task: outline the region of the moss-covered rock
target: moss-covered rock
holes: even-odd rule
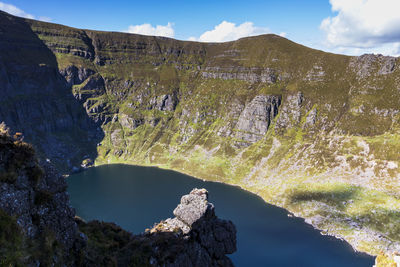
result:
[[[19,95],[10,95],[0,108],[0,117],[16,131],[23,125],[26,138],[37,146],[40,152],[66,170],[79,165],[87,158],[93,159],[97,165],[117,162],[142,165],[149,165],[172,169],[202,178],[235,184],[257,193],[269,202],[286,208],[323,230],[346,239],[357,249],[376,255],[380,250],[390,253],[400,250],[400,243],[395,237],[398,228],[392,226],[400,221],[397,215],[400,195],[398,149],[400,137],[400,71],[398,58],[369,55],[353,57],[327,53],[302,46],[276,35],[262,35],[225,43],[204,43],[180,41],[167,38],[83,30],[31,20],[16,18],[1,12],[0,17],[7,38],[17,45],[17,52],[2,56],[0,63],[0,80],[4,88],[22,88]],[[42,105],[38,110],[49,110],[50,115],[42,112],[40,118],[49,123],[38,123],[27,109],[25,95],[33,90],[10,81],[10,74],[16,75],[18,81],[36,84],[40,77],[42,81],[36,88],[58,88],[58,93],[49,98],[47,90],[33,101]],[[69,105],[48,105],[49,99]],[[273,104],[255,99],[270,99],[277,97]],[[354,188],[358,189],[357,194],[346,194]],[[338,187],[344,189],[344,195],[337,191]],[[32,47],[41,52],[32,54]],[[62,94],[76,97],[66,99]],[[24,71],[16,72],[16,66]],[[58,146],[56,140],[66,146]],[[10,47],[0,40],[2,46]]]

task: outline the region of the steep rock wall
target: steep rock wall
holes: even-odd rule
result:
[[[332,54],[307,48],[275,35],[266,35],[241,39],[233,42],[210,44],[179,41],[167,38],[81,30],[58,25],[16,18],[2,13],[1,19],[15,22],[37,39],[23,41],[30,44],[22,58],[13,53],[9,58],[2,55],[0,77],[5,92],[10,90],[10,72],[15,61],[24,66],[34,62],[35,69],[40,63],[31,55],[37,41],[46,49],[48,56],[37,55],[46,67],[62,80],[72,99],[84,116],[82,131],[72,136],[70,129],[58,137],[60,143],[80,144],[76,151],[83,151],[72,160],[67,150],[58,149],[60,157],[52,156],[46,149],[55,148],[42,140],[32,140],[52,160],[60,162],[68,158],[71,162],[68,171],[89,160],[99,164],[118,162],[158,166],[177,170],[202,178],[235,184],[261,195],[266,201],[286,208],[319,228],[348,240],[355,248],[375,255],[382,251],[389,253],[400,251],[399,202],[399,141],[400,71],[398,58],[369,55],[353,57]],[[22,35],[2,28],[0,43],[11,38],[18,44]],[[18,110],[13,106],[2,105],[2,120],[11,121],[10,126],[18,130],[8,115]],[[38,134],[38,131],[29,132],[33,125],[24,130],[27,139],[37,136],[53,137],[53,130]],[[91,123],[101,127],[99,139],[80,138],[93,134]],[[53,105],[44,107],[52,117],[70,113],[56,110]],[[17,72],[16,81],[29,80],[29,72]],[[45,106],[49,97],[43,95],[35,102]],[[16,105],[23,103],[16,97],[6,102]],[[51,55],[56,58],[53,62],[42,61]],[[96,153],[83,153],[87,148],[82,145],[86,145]]]
[[[59,72],[55,55],[38,37],[24,21],[10,16],[5,16],[3,12],[0,16],[0,50],[8,52],[0,54],[0,80],[1,84],[0,97],[0,119],[15,131],[24,133],[27,141],[34,143],[43,158],[50,158],[60,168],[70,170],[85,157],[97,157],[96,144],[101,141],[104,136],[97,124],[89,118],[84,109],[74,98],[66,81]],[[82,73],[81,78],[88,74]]]

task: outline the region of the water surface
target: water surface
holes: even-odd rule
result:
[[[134,233],[143,232],[145,228],[150,228],[153,224],[169,217],[173,217],[172,211],[180,201],[181,196],[188,193],[194,188],[206,188],[210,195],[210,202],[214,203],[217,217],[231,220],[237,227],[237,252],[229,256],[237,267],[260,266],[314,266],[318,267],[339,266],[371,266],[375,263],[373,258],[364,254],[357,253],[346,243],[331,236],[323,236],[300,218],[289,218],[285,210],[265,203],[261,198],[253,194],[233,186],[212,182],[207,182],[176,172],[155,168],[124,165],[107,165],[88,169],[84,172],[72,175],[68,179],[69,190],[72,206],[76,209],[77,215],[87,220],[95,219],[116,223],[122,227]]]

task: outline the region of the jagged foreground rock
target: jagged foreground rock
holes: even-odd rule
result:
[[[257,193],[268,202],[285,208],[326,232],[346,239],[354,248],[376,255],[382,252],[390,256],[400,252],[400,58],[371,55],[352,57],[327,53],[302,46],[275,35],[256,36],[225,43],[204,43],[179,41],[167,38],[83,30],[16,17],[0,12],[0,49],[8,53],[0,53],[0,118],[15,131],[23,132],[27,141],[34,144],[43,159],[48,158],[61,170],[67,173],[92,164],[123,163],[158,166],[183,172],[200,178],[235,184]]]
[[[146,233],[135,236],[112,223],[93,221],[87,223],[75,217],[74,211],[69,204],[65,179],[56,172],[49,164],[39,165],[31,146],[16,138],[10,137],[2,125],[0,132],[0,265],[9,266],[115,266],[234,266],[226,255],[236,252],[236,229],[232,222],[219,219],[215,216],[214,207],[208,200],[208,192],[204,189],[194,189],[187,195],[183,196],[181,202],[173,213],[178,217],[160,223]]]
[[[232,222],[219,219],[215,216],[214,205],[208,202],[208,192],[204,189],[194,189],[189,194],[182,197],[181,202],[174,211],[175,218],[166,220],[160,223],[150,230],[150,234],[169,233],[177,233],[178,237],[187,240],[185,244],[185,248],[170,265],[166,266],[233,266],[232,261],[225,255],[234,253],[236,250],[236,229]]]
[[[0,266],[20,266],[29,265],[36,266],[40,264],[50,266],[54,263],[65,263],[69,265],[73,264],[73,259],[68,255],[75,255],[85,246],[84,239],[80,236],[74,218],[74,211],[69,204],[69,199],[66,191],[67,185],[65,179],[54,170],[50,165],[45,163],[40,166],[32,147],[15,137],[11,137],[3,123],[0,127]]]
[[[170,218],[157,224],[151,229],[147,229],[145,233],[140,235],[131,235],[112,223],[102,223],[95,221],[86,224],[78,219],[79,229],[93,239],[88,242],[88,254],[85,265],[92,266],[115,264],[119,266],[164,266],[168,267],[193,266],[204,267],[233,266],[232,262],[226,255],[236,252],[236,229],[232,222],[219,219],[214,212],[214,206],[208,202],[208,192],[204,189],[193,189],[189,194],[182,197],[181,202],[174,211],[175,218]]]

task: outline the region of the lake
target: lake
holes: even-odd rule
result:
[[[237,228],[237,252],[229,256],[236,266],[325,266],[352,266],[373,266],[374,258],[361,253],[357,253],[345,242],[330,236],[323,236],[311,226],[305,223],[303,219],[289,217],[286,210],[267,204],[258,196],[233,186],[212,182],[207,182],[176,172],[157,168],[122,165],[117,164],[91,168],[85,171],[68,177],[68,189],[72,205],[76,210],[77,215],[86,220],[96,219],[116,223],[125,229],[135,233],[140,233],[162,220],[173,216],[172,212],[180,201],[181,196],[187,194],[194,188],[206,188],[209,192],[209,201],[215,205],[216,214],[219,218],[231,220]]]

